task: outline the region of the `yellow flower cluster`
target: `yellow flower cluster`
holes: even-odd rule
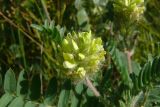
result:
[[[143,14],[144,10],[144,0],[119,0],[117,1],[116,1],[115,5],[114,3],[115,11],[116,11],[120,13],[123,13],[124,16],[128,18],[130,18],[130,20],[136,21],[134,20],[139,20],[141,15]]]
[[[104,54],[105,56],[105,52],[103,47],[101,38],[93,38],[91,32],[84,32],[76,34],[74,31],[72,34],[68,34],[59,46],[58,45],[59,54],[57,59],[59,67],[59,71],[61,75],[61,76],[65,76],[74,79],[79,79],[84,77],[89,74],[96,72],[100,67],[100,65],[105,59]]]

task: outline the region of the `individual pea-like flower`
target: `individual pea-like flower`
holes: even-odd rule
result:
[[[86,76],[87,75],[92,74],[95,72],[97,72],[100,67],[102,63],[105,59],[104,54],[105,56],[105,52],[103,47],[101,38],[93,38],[91,32],[91,31],[89,32],[84,32],[78,33],[78,34],[74,32],[71,34],[69,33],[63,40],[61,44],[59,44],[58,49],[58,55],[57,59],[59,68],[59,73],[61,76],[65,76],[70,78],[73,79],[80,79]]]

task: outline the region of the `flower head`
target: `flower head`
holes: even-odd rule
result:
[[[65,76],[71,78],[82,78],[89,74],[96,72],[100,67],[101,63],[104,61],[105,57],[104,58],[105,52],[102,43],[102,42],[101,38],[93,38],[91,34],[91,32],[86,32],[78,33],[73,32],[72,34],[68,34],[59,46],[58,49],[59,51],[57,60],[59,64],[59,71],[61,75],[61,76]]]

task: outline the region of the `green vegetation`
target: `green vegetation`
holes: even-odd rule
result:
[[[159,107],[160,105],[160,53],[160,20],[160,1],[156,0],[1,0],[0,3],[0,107]]]

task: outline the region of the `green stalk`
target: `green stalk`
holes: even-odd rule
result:
[[[41,0],[42,5],[47,18],[50,23],[51,21],[50,16],[45,3],[45,0]]]
[[[22,55],[24,68],[28,67],[26,65],[25,53],[24,48],[24,46],[23,43],[24,45],[23,41],[23,37],[21,35],[20,30],[18,30],[18,36],[19,40],[20,50]]]

